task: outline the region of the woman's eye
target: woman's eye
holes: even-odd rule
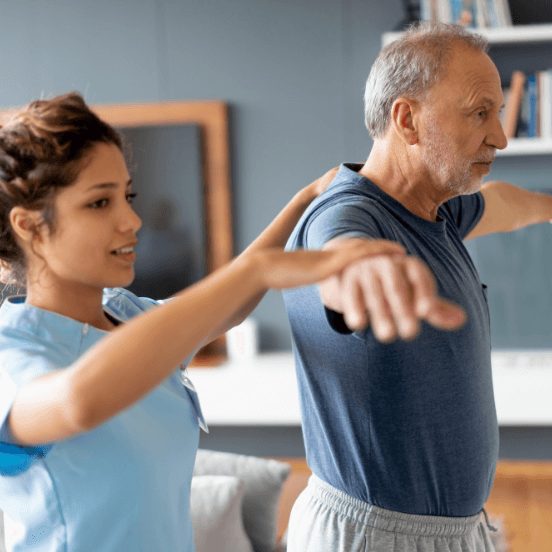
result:
[[[135,193],[130,193],[126,194],[127,203],[132,204],[134,199],[136,198],[138,194],[134,192]]]
[[[99,209],[104,208],[108,205],[109,201],[108,199],[104,198],[99,200],[98,200],[90,204],[89,205],[90,208],[95,209]]]

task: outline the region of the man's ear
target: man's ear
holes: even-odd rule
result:
[[[24,244],[29,244],[39,235],[38,231],[41,221],[41,217],[40,212],[26,209],[20,206],[15,206],[10,212],[10,222],[16,237]]]
[[[414,100],[402,97],[398,97],[394,102],[391,109],[391,124],[394,130],[406,144],[411,145],[418,143],[418,134],[415,122],[416,122],[415,115],[417,108],[417,102]]]

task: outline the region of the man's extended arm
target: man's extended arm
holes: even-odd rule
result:
[[[552,195],[530,191],[502,181],[493,181],[486,184],[482,187],[481,192],[485,201],[485,210],[479,222],[465,238],[470,239],[494,233],[513,231],[534,224],[552,221]]]

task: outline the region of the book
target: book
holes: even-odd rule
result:
[[[493,0],[496,6],[496,10],[498,18],[498,25],[504,27],[513,25],[512,19],[511,12],[508,0]]]
[[[527,116],[527,137],[533,138],[538,136],[538,78],[536,72],[527,77],[527,106],[528,111]]]
[[[504,115],[504,131],[507,138],[511,138],[515,136],[517,127],[524,90],[524,87],[526,78],[523,72],[519,71],[513,71],[510,84],[510,92],[508,100],[505,106]]]
[[[487,0],[476,0],[476,26],[479,28],[484,28],[489,26],[489,18],[487,10]]]
[[[544,139],[552,139],[552,100],[551,96],[552,90],[552,70],[541,71],[540,80],[540,136]]]

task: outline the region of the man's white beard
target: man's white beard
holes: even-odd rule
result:
[[[434,122],[430,127],[429,131],[424,142],[425,147],[424,160],[429,173],[442,190],[451,194],[451,197],[475,193],[480,189],[481,183],[481,179],[476,177],[472,174],[472,162],[457,159],[454,155],[447,143],[444,136],[437,128]]]

